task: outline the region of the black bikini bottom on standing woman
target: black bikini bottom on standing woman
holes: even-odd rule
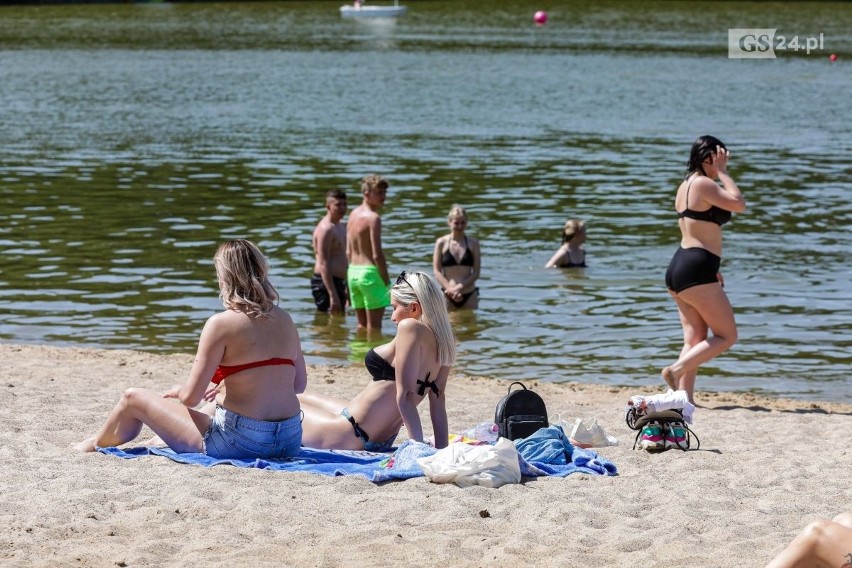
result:
[[[679,247],[675,253],[666,271],[665,280],[667,288],[677,293],[694,286],[718,282],[718,274],[721,261],[720,257],[702,248],[685,248]]]

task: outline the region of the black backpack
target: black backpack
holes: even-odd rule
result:
[[[520,382],[513,382],[508,388],[508,394],[499,401],[495,413],[495,422],[498,426],[499,436],[512,440],[524,438],[549,425],[545,403],[539,395],[528,389]],[[512,391],[513,385],[518,385],[523,389]]]

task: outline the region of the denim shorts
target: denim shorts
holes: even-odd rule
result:
[[[206,455],[216,458],[233,458],[242,459],[292,457],[300,452],[302,434],[301,413],[285,420],[275,422],[258,420],[243,416],[218,405],[203,439],[203,451]]]

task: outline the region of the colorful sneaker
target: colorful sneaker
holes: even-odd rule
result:
[[[641,449],[650,450],[661,450],[665,448],[665,441],[662,428],[657,422],[652,421],[643,427],[639,444]]]
[[[689,447],[686,435],[686,430],[682,424],[672,423],[666,428],[665,437],[665,449],[674,448],[685,450],[689,448]]]

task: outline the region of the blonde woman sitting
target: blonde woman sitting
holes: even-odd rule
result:
[[[562,236],[562,244],[556,252],[546,264],[544,268],[549,268],[556,267],[561,268],[586,267],[585,256],[585,251],[583,245],[586,239],[586,222],[575,219],[569,219],[564,226]]]
[[[365,365],[372,378],[363,390],[350,401],[337,400],[311,393],[298,395],[303,413],[303,446],[316,448],[382,451],[390,451],[401,428],[405,426],[409,439],[424,442],[424,435],[417,407],[428,396],[433,433],[438,447],[446,447],[449,432],[445,402],[448,375],[455,358],[455,345],[444,296],[436,282],[424,272],[402,272],[391,289],[392,320],[399,327],[392,342],[372,348],[365,357]]]
[[[180,453],[201,452],[215,458],[266,458],[291,457],[299,453],[302,433],[300,408],[297,393],[305,390],[306,370],[298,333],[290,316],[276,305],[278,295],[268,278],[268,263],[259,249],[246,239],[224,242],[217,251],[214,260],[220,294],[225,310],[208,319],[201,333],[196,357],[186,382],[162,393],[140,388],[131,388],[126,391],[96,434],[75,446],[80,451],[93,451],[100,447],[116,446],[136,439],[145,424],[173,450]],[[215,399],[217,404],[211,410],[212,415],[194,409],[202,400]],[[220,382],[227,381],[227,388],[219,392]]]

